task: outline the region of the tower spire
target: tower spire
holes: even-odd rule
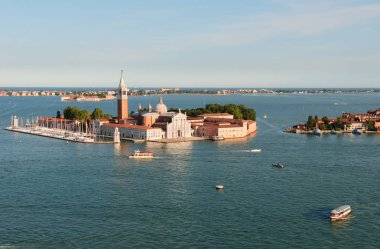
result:
[[[120,81],[119,84],[119,88],[126,87],[124,77],[124,73],[122,69],[121,71]]]
[[[125,82],[123,70],[121,70],[121,74],[120,79],[118,93],[118,119],[120,120],[127,119],[128,117],[128,103],[127,88]]]

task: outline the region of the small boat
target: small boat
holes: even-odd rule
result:
[[[362,129],[361,129],[355,128],[357,129],[354,129],[352,133],[357,135],[361,135],[363,133]]]
[[[318,136],[322,135],[322,131],[318,128],[316,128],[313,130],[313,134]]]
[[[330,216],[330,218],[331,222],[339,220],[344,218],[349,214],[351,213],[351,209],[350,205],[343,205],[331,211]]]
[[[255,149],[250,150],[250,152],[257,153],[261,152],[263,150],[259,148],[255,148]]]
[[[331,129],[330,134],[335,135],[337,134],[337,131],[336,130],[332,130]]]
[[[217,141],[224,140],[224,137],[222,136],[214,136],[211,138],[213,141]]]
[[[134,151],[134,154],[129,155],[129,158],[134,159],[142,159],[153,158],[153,153],[151,152],[147,152],[141,151],[138,149]]]
[[[265,113],[263,117],[265,119],[267,119],[267,115]]]
[[[224,190],[224,186],[222,185],[216,185],[215,189],[216,187],[216,190]]]
[[[284,168],[284,165],[282,164],[276,163],[271,165],[273,166],[271,167]]]

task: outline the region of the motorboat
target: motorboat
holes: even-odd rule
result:
[[[352,133],[357,135],[361,135],[363,133],[362,129],[361,129],[355,128],[357,129],[354,129]]]
[[[322,135],[322,131],[318,128],[316,128],[313,130],[313,134],[318,136]]]
[[[284,168],[284,165],[283,164],[275,163],[276,164],[272,164],[272,167],[280,168]]]
[[[222,185],[216,185],[215,189],[216,187],[216,190],[224,190],[224,186]]]
[[[343,219],[348,215],[351,213],[351,209],[350,205],[343,205],[341,206],[340,206],[331,211],[330,215],[330,219],[332,222],[335,221],[342,219]]]
[[[138,148],[137,150],[135,150],[133,154],[129,155],[129,158],[134,159],[144,159],[153,158],[153,153],[151,152],[140,151]]]
[[[330,134],[335,135],[337,134],[337,131],[336,130],[332,130],[331,129]]]
[[[224,140],[224,137],[222,136],[214,136],[210,138],[214,141],[217,141]]]
[[[251,149],[250,152],[257,153],[261,152],[263,150],[259,148],[254,148],[256,149]]]

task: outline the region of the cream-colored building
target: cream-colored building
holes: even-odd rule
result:
[[[128,124],[105,123],[100,127],[100,134],[103,135],[113,137],[115,132],[116,127],[120,133],[120,138],[123,139],[128,139],[145,140],[149,141],[150,140],[158,140],[162,138],[162,130],[159,128],[138,125]]]
[[[208,137],[210,138],[215,137],[219,137],[228,139],[229,138],[238,138],[247,136],[252,133],[256,132],[257,127],[256,126],[256,122],[251,120],[244,120],[224,118],[207,118],[202,122],[196,122],[192,123],[194,131],[194,136]]]
[[[162,138],[169,139],[182,138],[186,138],[191,137],[192,133],[191,122],[187,121],[187,116],[181,112],[177,113],[172,112],[168,112],[166,113],[160,114],[160,115],[156,121],[152,126],[153,127],[157,127],[162,129],[164,133]]]

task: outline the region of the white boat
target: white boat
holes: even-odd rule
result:
[[[129,155],[129,158],[134,159],[144,159],[153,158],[153,153],[151,152],[147,152],[141,151],[138,149],[134,151],[134,154]]]
[[[276,163],[271,165],[273,166],[271,167],[284,168],[284,165],[282,164]]]
[[[337,131],[336,130],[332,130],[331,129],[330,134],[335,135],[337,134]]]
[[[216,190],[223,190],[224,188],[224,186],[222,185],[216,185],[215,189],[216,187]]]
[[[258,153],[262,151],[263,150],[259,148],[255,148],[255,149],[250,150],[250,152]]]
[[[224,140],[224,137],[222,136],[214,136],[210,138],[213,140],[216,141]]]
[[[313,133],[313,134],[318,136],[322,135],[322,131],[318,128],[314,128]]]
[[[332,222],[335,221],[345,218],[347,215],[351,213],[351,209],[350,205],[343,205],[331,211],[330,215],[330,219]]]
[[[267,115],[265,113],[263,117],[265,119],[267,119]]]
[[[361,135],[363,133],[362,129],[357,128],[355,129],[354,129],[352,133],[357,135]]]

